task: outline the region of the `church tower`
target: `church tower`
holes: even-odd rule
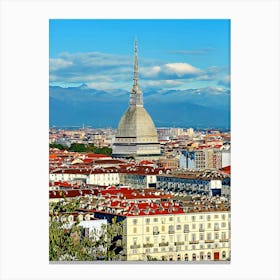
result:
[[[158,139],[157,132],[152,119],[143,106],[143,95],[139,85],[138,76],[138,45],[137,40],[135,40],[134,53],[134,69],[133,86],[130,95],[129,107],[120,120],[114,142],[112,156],[115,157],[125,157],[127,158],[132,157],[136,159],[158,159],[160,155],[160,145]]]

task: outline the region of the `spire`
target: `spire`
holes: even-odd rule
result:
[[[135,39],[134,48],[134,79],[133,77],[134,82],[134,86],[136,86],[138,83],[138,45],[137,38]]]
[[[130,100],[130,105],[135,106],[143,106],[142,92],[138,83],[138,70],[139,72],[138,65],[138,42],[136,37],[134,44],[134,72],[133,83],[133,87],[131,91]]]

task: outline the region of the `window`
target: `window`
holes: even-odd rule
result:
[[[208,252],[207,255],[207,259],[210,260],[211,260],[211,252]]]
[[[207,226],[209,228],[211,228],[211,223],[208,223]]]
[[[224,214],[222,214],[222,220],[225,220],[226,219],[226,215]]]
[[[188,261],[188,254],[185,254],[185,261]]]
[[[207,233],[207,240],[211,240],[212,236],[211,237],[211,233]]]
[[[226,239],[226,232],[222,232],[221,236],[221,240],[222,238],[223,240]]]
[[[137,243],[137,238],[133,238],[133,245],[136,245]]]
[[[159,234],[159,231],[157,226],[154,226],[153,229],[153,234]]]
[[[146,232],[149,232],[149,226],[146,227]]]
[[[154,218],[153,221],[154,222],[158,222],[158,218]]]
[[[200,215],[199,219],[202,220],[203,219],[203,215]]]
[[[165,230],[165,226],[163,224],[161,228],[164,233]]]
[[[137,223],[137,219],[133,219],[133,225],[136,225]]]
[[[181,235],[179,233],[177,236],[177,242],[180,242],[181,240]]]
[[[196,224],[192,224],[192,229],[196,229]]]
[[[146,218],[146,223],[149,224],[150,222],[150,218]]]
[[[214,215],[214,218],[217,219],[219,218],[219,215]]]
[[[192,234],[192,241],[195,241],[196,239],[196,234]]]
[[[173,225],[169,225],[169,234],[174,234],[174,226]]]
[[[169,217],[169,221],[173,221],[173,217]]]
[[[226,252],[224,251],[222,251],[222,258],[225,259],[226,257]]]
[[[219,233],[215,233],[215,239],[219,239]]]
[[[192,255],[192,260],[195,261],[196,261],[196,254],[194,252]]]
[[[207,220],[210,221],[211,220],[211,216],[209,215],[207,215]]]
[[[224,222],[222,222],[221,225],[222,228],[225,228],[226,227],[226,223]]]
[[[204,258],[204,253],[202,252],[200,252],[200,260],[203,260]]]
[[[195,216],[192,216],[192,220],[194,223],[195,219]]]
[[[180,217],[177,217],[177,222],[180,222]]]
[[[189,232],[189,225],[186,225],[185,223],[184,228],[184,232],[187,233]]]
[[[149,243],[150,241],[150,237],[146,237],[146,243]]]
[[[135,226],[133,229],[133,233],[136,234],[137,232],[137,228]]]
[[[180,261],[181,259],[181,255],[179,253],[177,256],[177,260]]]
[[[177,225],[176,228],[176,230],[181,230],[181,225]]]
[[[204,240],[204,234],[200,234],[199,237],[200,240]]]

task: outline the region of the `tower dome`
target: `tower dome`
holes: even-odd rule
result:
[[[160,145],[159,143],[156,129],[152,119],[143,106],[143,99],[142,92],[138,83],[138,50],[137,41],[135,41],[134,58],[134,81],[130,96],[129,107],[122,117],[118,126],[112,153],[113,157],[132,157],[138,159],[146,158],[147,159],[157,159],[160,155]]]

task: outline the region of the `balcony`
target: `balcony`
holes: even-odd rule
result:
[[[153,235],[159,235],[159,231],[155,231],[154,230]]]
[[[214,243],[214,240],[205,240],[205,243]]]
[[[162,242],[160,243],[159,244],[160,247],[168,246],[169,244],[169,242]]]
[[[175,244],[174,242],[175,246],[184,245],[184,241],[179,241],[181,242],[175,242]]]
[[[229,239],[221,239],[218,241],[223,242],[229,242]]]
[[[150,243],[145,243],[147,244],[143,244],[143,248],[150,248],[154,246],[154,244]]]
[[[133,245],[132,246],[131,244],[130,249],[138,249],[142,246],[135,244]]]
[[[197,240],[193,240],[195,241],[189,241],[189,244],[198,244],[200,242]]]
[[[170,234],[174,234],[176,232],[173,230],[169,230],[168,233]]]

